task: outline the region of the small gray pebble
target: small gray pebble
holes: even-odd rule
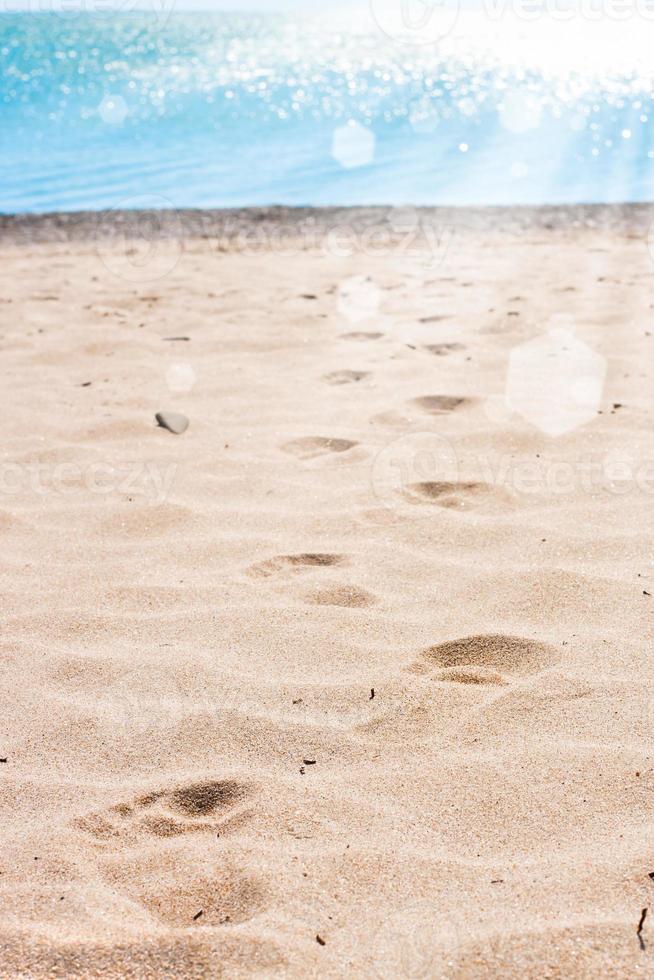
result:
[[[181,434],[186,431],[189,425],[189,419],[185,416],[181,414],[173,412],[159,412],[154,415],[159,426],[175,434]]]

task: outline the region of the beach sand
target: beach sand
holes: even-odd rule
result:
[[[0,976],[4,977],[625,977],[654,974],[654,677],[652,670],[654,435],[653,424],[654,266],[645,241],[653,210],[638,207],[528,210],[185,213],[165,216],[5,218],[0,221],[3,439],[0,479],[3,704],[0,731]],[[559,412],[556,377],[532,400],[542,378],[573,356],[572,395]],[[190,425],[180,436],[156,425],[155,412],[184,413]]]

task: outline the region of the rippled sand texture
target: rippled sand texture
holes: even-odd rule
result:
[[[438,262],[421,246],[350,255],[264,249],[254,255],[191,237],[177,256],[175,242],[95,247],[91,241],[2,243],[0,329],[4,415],[0,499],[3,699],[0,730],[0,976],[5,977],[319,976],[340,977],[646,977],[654,972],[654,909],[637,936],[641,911],[654,903],[652,593],[654,459],[652,265],[642,232],[594,228],[565,214],[549,229],[500,211],[485,229],[456,231]],[[602,403],[587,423],[553,439],[505,405],[504,391],[511,350],[552,328],[567,330],[607,361]],[[156,427],[156,411],[183,412],[191,424],[181,436]]]

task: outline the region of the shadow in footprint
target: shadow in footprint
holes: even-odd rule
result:
[[[556,649],[550,644],[518,636],[498,634],[481,634],[441,643],[424,650],[422,656],[426,664],[449,671],[488,670],[502,674],[525,676],[543,671],[557,662],[559,658]]]
[[[443,357],[466,349],[464,344],[453,342],[451,343],[442,343],[425,345],[423,349],[428,352],[436,356]]]
[[[317,591],[308,595],[307,600],[313,604],[338,606],[352,608],[366,608],[378,602],[375,596],[363,589],[353,586],[337,586],[331,588]]]
[[[173,791],[168,797],[169,805],[184,815],[193,817],[204,816],[226,808],[241,800],[245,796],[244,788],[239,784],[233,781],[207,781],[190,785]]]
[[[427,481],[411,484],[406,488],[405,495],[409,500],[417,504],[433,504],[441,508],[457,510],[484,510],[505,509],[512,500],[511,496],[502,488],[485,483],[472,481],[468,482]]]
[[[302,553],[293,555],[280,555],[263,562],[255,564],[248,569],[248,574],[254,577],[267,577],[284,572],[297,573],[302,573],[314,568],[324,568],[347,564],[347,559],[344,555],[329,553]]]
[[[383,335],[381,332],[369,332],[355,331],[347,333],[341,335],[341,339],[356,341],[371,341],[380,339]]]
[[[333,385],[341,385],[355,383],[360,381],[370,376],[370,372],[349,370],[341,370],[332,372],[323,376],[323,380],[327,383]]]
[[[439,680],[466,685],[472,685],[481,686],[485,685],[498,686],[503,686],[507,684],[506,679],[500,674],[490,669],[464,666],[459,668],[454,668],[442,671],[439,675]]]
[[[430,414],[435,415],[449,414],[465,406],[472,404],[472,399],[461,396],[434,395],[430,396],[423,396],[413,400],[413,404],[422,410]]]
[[[355,447],[358,443],[347,439],[320,437],[306,437],[290,441],[282,446],[283,450],[301,459],[309,459],[331,453],[343,453]]]

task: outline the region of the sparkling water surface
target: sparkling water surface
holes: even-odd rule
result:
[[[436,43],[410,46],[385,35],[372,20],[350,25],[298,15],[173,14],[0,14],[0,212],[23,212],[134,207],[147,203],[169,208],[282,204],[524,204],[650,200],[654,197],[654,27],[650,21],[613,23],[490,20],[482,11],[466,11],[454,29]]]

